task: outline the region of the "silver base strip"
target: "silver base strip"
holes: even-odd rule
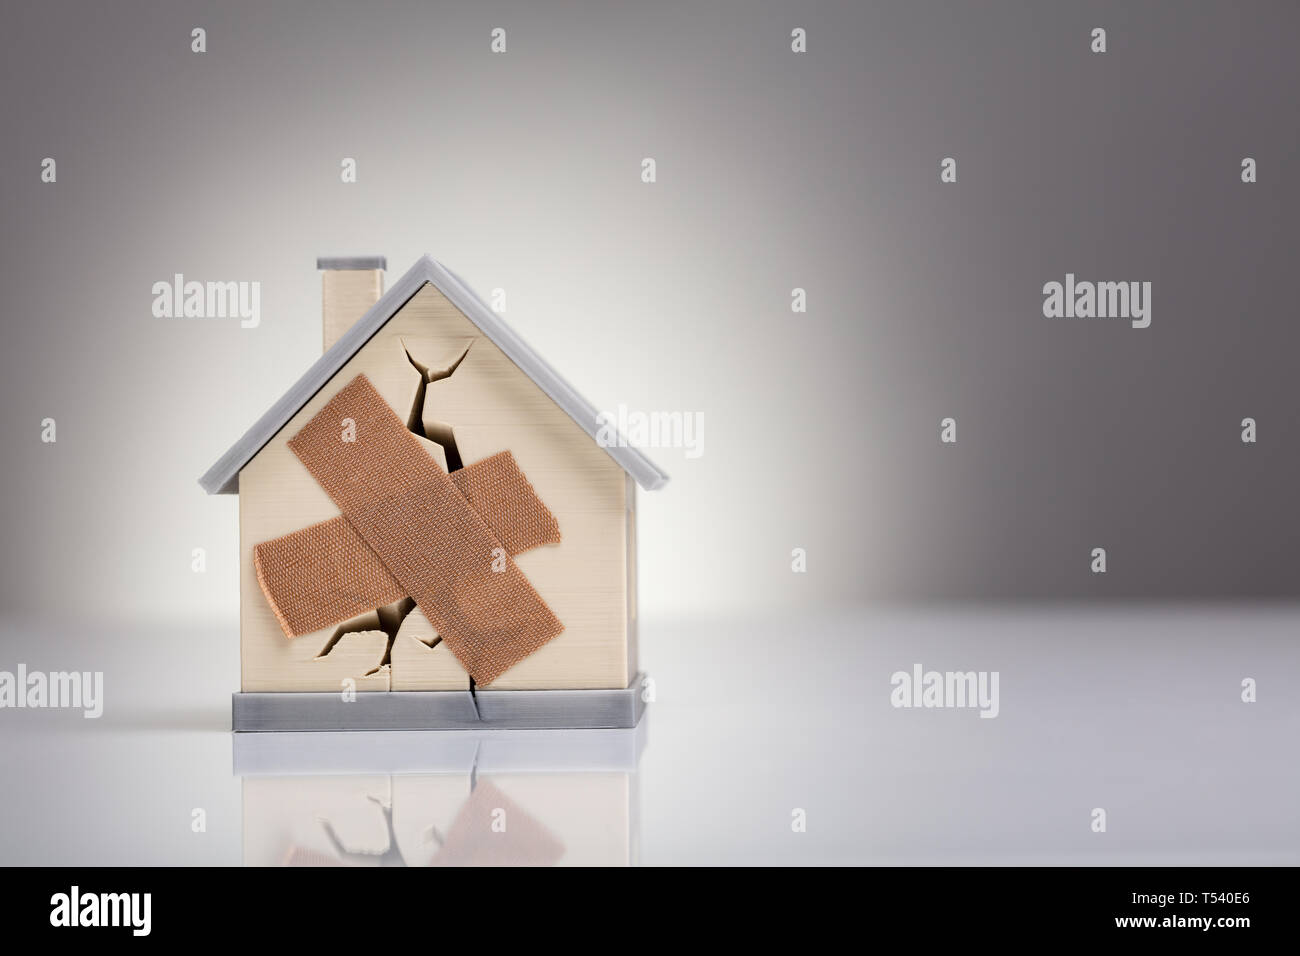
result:
[[[274,692],[234,693],[232,700],[232,727],[235,732],[310,731],[348,731],[631,728],[637,726],[645,706],[639,690],[643,675],[638,674],[626,689],[478,691],[438,691],[358,692],[352,701],[335,692]]]

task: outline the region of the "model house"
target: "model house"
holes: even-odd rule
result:
[[[668,477],[637,449],[622,442],[598,441],[598,413],[454,274],[425,256],[383,293],[383,259],[323,260],[324,354],[200,480],[210,494],[239,494],[241,577],[241,691],[246,695],[381,693],[460,692],[503,701],[502,692],[629,690],[636,677],[636,488],[657,489]]]

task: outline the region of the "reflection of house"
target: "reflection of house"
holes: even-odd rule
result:
[[[382,295],[382,260],[325,261],[325,354],[201,479],[209,493],[239,493],[241,548],[241,683],[243,692],[337,692],[350,681],[357,691],[467,691],[474,682],[493,691],[627,689],[636,676],[635,489],[661,486],[668,477],[634,447],[597,442],[598,413],[451,272],[425,256]],[[395,505],[387,540],[374,519],[374,501],[397,501],[366,486],[363,522],[343,499],[367,457],[398,446],[446,495],[435,499],[402,468],[373,468],[376,474],[417,489],[428,520]],[[332,486],[304,436],[320,433],[324,457],[345,458],[341,480]],[[372,399],[380,419],[358,431],[352,409]],[[376,443],[381,421],[399,427],[389,447]],[[503,597],[492,589],[516,574],[518,586]],[[521,618],[536,622],[526,641],[516,635]],[[453,542],[447,527],[470,528]]]
[[[368,733],[235,735],[235,764],[243,785],[243,857],[245,865],[332,866],[572,865],[622,866],[636,863],[636,771],[645,730],[459,732],[446,734]],[[401,767],[403,772],[383,772],[383,767]]]

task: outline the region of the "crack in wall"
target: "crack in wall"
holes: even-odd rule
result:
[[[393,646],[402,623],[416,606],[415,600],[408,596],[395,604],[376,609],[380,620],[381,628],[387,636],[387,645],[382,659],[379,665],[364,676],[369,676],[386,666],[390,667]]]
[[[481,713],[479,709],[476,693],[476,684],[472,674],[469,678],[469,692],[477,721],[482,721]],[[475,759],[475,767],[477,764],[477,756],[478,752],[476,748]],[[471,780],[475,779],[471,776]]]
[[[443,447],[449,472],[463,468],[463,463],[456,445],[453,427],[448,423],[440,422],[425,423],[423,416],[428,384],[450,377],[465,359],[472,345],[467,345],[457,358],[445,368],[433,369],[415,358],[404,340],[400,340],[406,359],[420,375],[420,381],[407,418],[407,428],[418,436],[435,442]]]
[[[393,604],[378,608],[352,621],[339,624],[315,659],[319,660],[326,659],[347,634],[381,631],[387,639],[384,651],[378,663],[359,676],[363,678],[375,675],[391,665],[392,648],[402,623],[416,606],[413,598],[407,597]]]
[[[318,660],[323,658],[329,654],[339,642],[346,633],[360,633],[371,628],[352,625],[346,623],[338,625],[324,646],[318,653],[314,659]]]

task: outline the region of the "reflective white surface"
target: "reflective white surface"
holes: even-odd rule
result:
[[[237,643],[232,633],[157,629],[136,633],[6,626],[0,668],[104,670],[105,716],[87,721],[76,711],[0,710],[0,754],[4,767],[0,857],[5,863],[101,864],[380,863],[400,863],[490,862],[577,863],[1289,863],[1300,863],[1300,773],[1293,755],[1300,726],[1300,608],[1280,606],[1156,606],[1101,610],[1072,606],[870,610],[805,618],[644,623],[641,665],[656,681],[638,751],[548,731],[532,747],[525,733],[484,748],[474,737],[421,734],[294,748],[288,739],[261,748],[259,765],[243,764],[229,725],[229,694],[237,682]],[[999,671],[1000,715],[986,720],[970,709],[899,709],[890,705],[890,675],[920,662],[925,669]],[[506,810],[508,841],[480,842],[496,808]],[[1257,680],[1257,703],[1241,702],[1242,679]],[[1106,833],[1091,830],[1093,808],[1106,809]],[[795,809],[806,812],[806,833],[791,828]],[[206,831],[191,828],[195,808],[205,810]],[[276,766],[277,745],[293,758]]]

